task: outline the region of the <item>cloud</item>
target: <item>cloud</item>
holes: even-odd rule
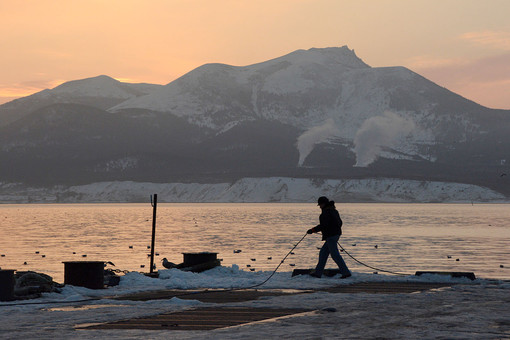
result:
[[[471,32],[465,33],[460,36],[460,39],[465,40],[474,44],[479,45],[488,46],[497,49],[501,50],[510,51],[510,32],[496,31],[484,31],[480,32]]]
[[[422,56],[411,58],[408,62],[408,66],[413,69],[426,76],[432,74],[435,76],[446,79],[459,79],[459,81],[471,81],[484,83],[488,81],[501,80],[510,79],[510,53],[503,53],[473,60],[463,59],[436,59],[432,57]]]
[[[11,86],[1,87],[0,85],[0,98],[13,98],[11,99],[28,96],[36,92],[41,91],[39,90],[41,89],[28,86]]]
[[[487,106],[497,108],[510,109],[510,98],[507,93],[510,93],[510,51],[500,54],[472,60],[459,60],[455,62],[436,63],[432,61],[426,62],[427,58],[423,57],[424,62],[420,65],[417,61],[414,70],[429,79],[465,97]],[[415,58],[414,62],[421,59]]]
[[[483,83],[510,79],[510,53],[506,53],[500,55],[492,56],[470,61],[466,61],[463,63],[454,64],[446,66],[423,68],[423,71],[428,74],[432,74],[443,79],[451,79],[458,82],[474,82]]]
[[[311,152],[315,145],[326,141],[331,138],[339,135],[339,131],[334,122],[333,119],[328,119],[323,125],[314,127],[308,130],[298,137],[297,143],[297,147],[299,152],[299,157],[298,166],[302,166],[306,158]]]
[[[416,128],[414,122],[404,118],[390,111],[386,111],[383,115],[369,118],[365,121],[357,132],[354,141],[354,149],[356,156],[356,162],[355,166],[360,167],[366,167],[377,159],[383,147],[392,147],[397,140],[408,135]]]
[[[120,82],[129,83],[141,83],[141,81],[139,81],[133,78],[121,77],[112,77],[116,80]]]
[[[412,69],[437,68],[448,67],[456,65],[462,65],[470,62],[464,59],[458,58],[440,58],[435,56],[425,55],[420,56],[415,56],[406,60],[405,64]]]
[[[14,99],[31,95],[42,90],[54,88],[65,81],[58,79],[54,79],[52,80],[43,80],[25,81],[9,85],[5,84],[0,84],[0,105]]]

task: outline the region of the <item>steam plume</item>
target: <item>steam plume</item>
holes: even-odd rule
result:
[[[382,147],[391,147],[398,139],[406,136],[412,132],[415,128],[414,122],[406,119],[390,111],[386,111],[383,115],[372,117],[366,120],[357,132],[354,141],[354,150],[356,154],[356,162],[355,166],[361,167],[365,167],[375,161],[381,152]]]
[[[339,131],[334,122],[333,119],[327,119],[323,125],[314,127],[308,130],[298,137],[297,143],[297,147],[299,152],[299,160],[298,165],[302,166],[306,158],[310,153],[313,149],[316,144],[327,141],[330,138],[339,135]]]

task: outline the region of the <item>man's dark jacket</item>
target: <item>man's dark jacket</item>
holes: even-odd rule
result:
[[[322,211],[321,215],[319,217],[320,224],[313,228],[314,232],[322,231],[322,241],[329,237],[342,234],[341,228],[343,223],[338,212],[334,206],[326,206]]]

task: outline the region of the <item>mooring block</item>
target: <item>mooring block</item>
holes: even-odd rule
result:
[[[476,278],[475,274],[472,272],[458,272],[438,271],[417,271],[414,276],[419,276],[427,274],[440,275],[449,276],[457,278],[461,278],[463,277],[467,278],[471,280],[475,280]]]

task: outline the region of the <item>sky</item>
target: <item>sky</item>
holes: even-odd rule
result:
[[[278,57],[299,49],[348,46],[366,63],[373,67],[404,66],[464,97],[491,108],[510,109],[510,0],[229,0],[20,0],[14,1],[0,0],[0,104],[73,80],[105,75],[127,82],[165,84],[206,63],[215,62],[239,66],[249,65]]]

